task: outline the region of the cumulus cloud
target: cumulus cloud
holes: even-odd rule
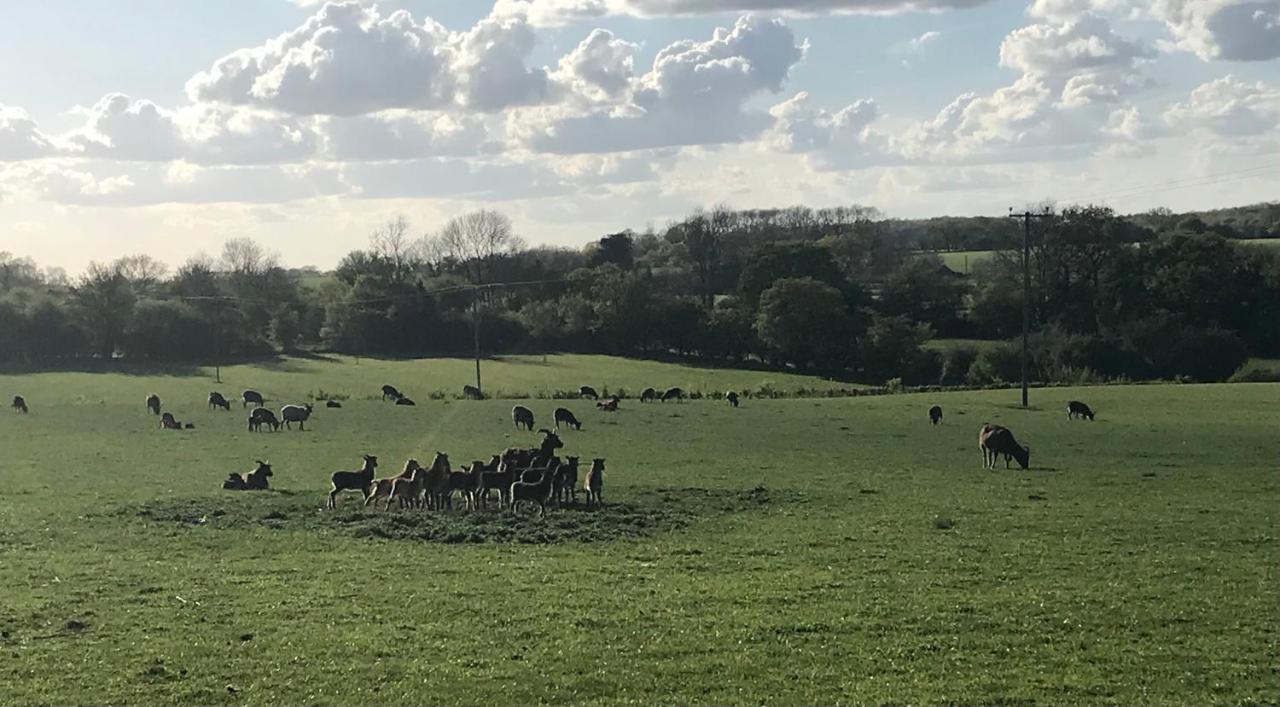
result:
[[[432,109],[448,105],[455,89],[450,67],[452,56],[450,32],[432,20],[417,24],[409,12],[401,10],[383,18],[377,9],[354,2],[327,3],[300,27],[254,48],[241,49],[218,60],[211,68],[194,76],[186,86],[192,101],[261,106],[294,113],[352,115],[394,108]]]
[[[1124,98],[1150,84],[1142,67],[1155,56],[1152,48],[1117,35],[1105,19],[1090,14],[1070,21],[1038,23],[1012,31],[1000,46],[1000,64],[1020,72],[1018,80],[987,95],[963,94],[928,121],[922,121],[908,131],[898,145],[904,156],[914,160],[939,159],[945,160],[1013,158],[1012,151],[1024,151],[1023,159],[1056,151],[1067,153],[1106,138],[1105,125]]]
[[[812,106],[808,92],[801,92],[792,98],[773,107],[769,112],[776,121],[766,136],[766,142],[779,151],[808,155],[812,166],[820,170],[837,169],[849,169],[892,160],[890,138],[873,132],[870,127],[880,114],[875,102],[868,99],[861,99],[834,113]]]
[[[202,164],[252,164],[297,162],[309,159],[315,151],[317,140],[311,127],[292,117],[245,109],[204,105],[192,106],[173,112],[146,100],[135,100],[124,94],[115,93],[106,95],[92,107],[78,111],[85,116],[85,125],[64,137],[72,153],[94,158],[109,158],[124,161],[161,161],[186,160]]]
[[[567,115],[562,109],[520,113],[507,123],[509,130],[524,144],[536,150],[564,154],[625,151],[672,146],[737,142],[757,135],[771,123],[768,115],[745,108],[746,101],[760,93],[780,91],[793,66],[804,56],[805,46],[797,43],[789,27],[779,20],[745,15],[730,29],[718,28],[709,41],[679,41],[659,51],[650,70],[617,93],[626,95],[618,104]]]
[[[187,91],[192,101],[254,106],[305,115],[358,115],[394,109],[429,110],[455,109],[493,112],[514,106],[538,104],[549,100],[553,88],[545,69],[525,65],[537,39],[532,26],[521,14],[493,13],[465,32],[450,32],[431,18],[417,23],[409,12],[401,9],[383,17],[377,6],[347,0],[325,4],[300,27],[254,48],[241,49],[222,58],[187,82]]]
[[[1280,92],[1261,82],[1245,83],[1230,75],[1202,84],[1192,91],[1187,101],[1175,104],[1165,112],[1164,119],[1173,130],[1202,131],[1224,138],[1239,138],[1270,134],[1280,138]]]
[[[523,18],[491,15],[478,23],[468,31],[456,36],[451,43],[453,48],[452,67],[459,90],[459,101],[464,107],[489,112],[513,106],[536,104],[548,99],[550,87],[545,69],[526,67],[525,62],[537,42],[533,29]]]
[[[562,57],[553,76],[554,80],[568,89],[570,95],[579,96],[591,101],[608,102],[619,98],[630,88],[635,77],[634,56],[639,49],[637,45],[618,38],[608,30],[596,29],[569,53]]]
[[[1261,61],[1280,57],[1280,0],[1245,1],[1235,0],[1157,0],[1151,4],[1150,14],[1167,24],[1177,46],[1191,51],[1204,60],[1219,59],[1235,61]]]
[[[482,120],[474,116],[435,112],[392,111],[373,115],[321,118],[318,127],[324,143],[322,153],[326,158],[339,161],[373,161],[404,160],[445,156],[464,156],[495,151],[499,146],[489,139],[487,128]]]
[[[990,0],[498,0],[495,12],[524,16],[538,26],[551,26],[609,15],[626,15],[640,17],[695,15],[760,11],[802,15],[814,15],[830,13],[853,14],[887,14],[916,11],[936,11],[968,8],[985,4]]]
[[[1034,16],[1062,20],[1074,19],[1088,13],[1115,13],[1130,17],[1148,18],[1165,24],[1171,37],[1168,47],[1194,52],[1202,60],[1263,61],[1280,57],[1280,0],[1036,0],[1028,11]]]
[[[341,193],[348,189],[341,181],[339,171],[331,167],[297,165],[203,167],[184,162],[123,164],[97,160],[73,163],[35,163],[21,175],[25,188],[36,197],[67,205],[143,206],[167,203],[221,203],[225,202],[268,203],[285,202]]]
[[[36,122],[22,109],[0,105],[0,162],[27,160],[47,156],[53,153],[56,148],[51,138],[40,131]]]

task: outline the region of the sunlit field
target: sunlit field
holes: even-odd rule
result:
[[[818,389],[839,385],[810,378],[586,357],[536,357],[485,363],[486,388],[521,395],[546,427],[557,404],[573,408],[584,429],[562,431],[565,455],[607,458],[603,509],[551,508],[546,515],[361,509],[358,495],[344,496],[336,513],[323,509],[331,471],[358,468],[361,453],[377,454],[387,475],[443,450],[457,465],[539,439],[511,426],[511,400],[454,400],[474,371],[470,361],[298,360],[223,369],[220,386],[206,369],[127,374],[71,373],[0,376],[0,394],[26,396],[31,414],[0,414],[0,585],[0,682],[4,703],[839,703],[1273,703],[1280,700],[1280,527],[1280,440],[1275,433],[1279,384],[1169,385],[1032,390],[1032,410],[1017,408],[1017,390],[840,398],[745,399],[738,410],[717,399],[646,405],[630,398],[612,415],[586,401],[536,399],[587,383],[598,388]],[[234,397],[245,387],[263,391],[275,407],[323,391],[344,397],[342,409],[318,408],[303,432],[250,433],[239,401],[227,412],[206,409],[210,389]],[[975,436],[983,421],[1004,423],[1031,449],[1031,470],[983,470]],[[228,472],[248,472],[259,458],[276,468],[270,492],[222,492]],[[193,431],[162,431],[142,403],[151,391]],[[378,399],[382,383],[393,383],[419,404],[400,408]],[[1069,421],[1064,404],[1085,399],[1097,412],[1097,421]],[[945,409],[943,424],[931,427],[925,411],[935,402]]]

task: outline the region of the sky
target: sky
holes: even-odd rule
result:
[[[73,272],[126,254],[146,253],[175,267],[196,253],[217,254],[228,238],[250,236],[278,253],[286,266],[330,268],[389,219],[403,214],[419,235],[437,231],[450,217],[475,208],[498,209],[530,243],[575,247],[621,229],[658,228],[701,207],[875,206],[892,218],[999,214],[1042,201],[1103,203],[1121,211],[1206,209],[1280,199],[1280,0],[338,0],[118,0],[15,0],[0,7],[0,250]]]

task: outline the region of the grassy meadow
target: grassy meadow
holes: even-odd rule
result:
[[[1120,386],[1033,390],[1031,410],[1017,408],[1017,390],[818,399],[745,400],[739,409],[711,400],[643,405],[629,399],[615,416],[569,401],[585,428],[563,433],[566,455],[607,458],[604,510],[552,509],[547,516],[365,511],[348,495],[336,513],[322,510],[330,471],[357,468],[361,452],[377,454],[390,476],[411,456],[426,462],[439,449],[461,464],[537,438],[510,425],[510,400],[429,400],[429,390],[456,391],[472,375],[469,361],[287,360],[272,365],[227,367],[219,387],[204,369],[125,374],[67,372],[0,377],[0,396],[26,395],[31,415],[0,414],[0,654],[3,703],[770,703],[1231,704],[1280,702],[1280,440],[1276,433],[1277,384]],[[587,357],[538,357],[485,363],[486,388],[532,394],[590,384],[600,387],[819,388],[835,384],[808,378]],[[322,390],[349,396],[341,410],[317,409],[305,432],[249,433],[238,402],[230,413],[206,410],[204,398],[214,387],[229,395],[253,387],[280,404]],[[1008,425],[1031,449],[1032,470],[982,470],[975,434],[984,420]],[[271,493],[223,492],[220,481],[262,457],[276,468]],[[195,430],[162,432],[142,404],[149,391]],[[393,383],[419,402],[398,408],[376,399],[382,383]],[[1096,422],[1066,420],[1068,399],[1088,401],[1099,414]],[[561,401],[531,400],[540,426]],[[925,412],[935,402],[947,412],[942,426],[929,426]]]

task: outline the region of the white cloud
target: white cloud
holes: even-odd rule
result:
[[[770,111],[776,122],[766,136],[766,142],[779,151],[809,155],[811,166],[819,170],[850,169],[894,160],[889,137],[872,132],[870,126],[879,116],[879,108],[873,100],[861,99],[834,114],[811,106],[809,94],[803,91],[792,98],[773,107]]]
[[[565,108],[524,112],[513,115],[507,128],[524,144],[538,151],[566,154],[625,151],[671,146],[735,142],[756,136],[770,124],[769,116],[745,108],[746,101],[759,93],[780,91],[793,66],[804,56],[805,48],[783,22],[749,15],[738,19],[732,29],[718,28],[711,39],[701,42],[679,41],[663,49],[656,56],[651,70],[630,83],[625,100],[614,105],[574,113]]]
[[[568,89],[570,94],[597,102],[608,102],[620,98],[631,86],[635,76],[634,56],[640,47],[616,37],[611,31],[596,28],[570,53],[561,58],[553,78]]]
[[[1033,16],[1063,20],[1074,19],[1091,12],[1114,13],[1133,18],[1146,18],[1164,23],[1172,38],[1167,47],[1194,52],[1202,60],[1263,61],[1280,57],[1280,0],[1036,0],[1028,11]]]
[[[1280,57],[1280,0],[1245,1],[1235,0],[1155,0],[1151,5],[1150,14],[1167,24],[1177,46],[1192,51],[1203,60],[1260,61]]]
[[[1106,20],[1090,14],[1067,22],[1035,24],[1012,31],[1000,46],[1000,63],[1021,73],[1016,81],[985,96],[963,94],[940,112],[934,119],[922,122],[909,131],[900,145],[904,155],[912,159],[995,159],[1064,156],[1108,137],[1104,128],[1121,99],[1150,85],[1142,69],[1155,54],[1150,48],[1117,35]]]
[[[1269,134],[1273,137],[1280,137],[1280,92],[1261,82],[1251,84],[1240,81],[1230,75],[1201,85],[1192,91],[1187,102],[1174,104],[1164,114],[1165,121],[1172,129],[1186,131],[1202,131],[1223,138],[1243,138]]]
[[[25,189],[35,197],[63,204],[82,206],[141,206],[168,203],[277,203],[342,193],[347,190],[337,169],[321,166],[249,166],[203,167],[181,163],[136,163],[124,164],[98,160],[70,162],[33,163],[19,175],[7,174],[8,179],[21,178]]]
[[[392,111],[373,115],[323,118],[319,120],[319,130],[323,136],[325,157],[339,161],[369,161],[402,160],[444,156],[464,156],[495,151],[499,146],[489,140],[485,123],[478,117],[451,113]]]
[[[418,24],[409,12],[401,9],[383,17],[377,6],[347,0],[325,4],[302,26],[254,48],[242,49],[227,55],[189,81],[186,88],[192,101],[254,106],[303,115],[358,115],[396,109],[497,111],[516,106],[546,103],[554,91],[545,69],[525,65],[537,41],[532,25],[520,14],[494,13],[464,32],[451,32],[430,18]]]
[[[935,42],[941,37],[941,33],[936,31],[927,31],[909,42],[910,51],[917,53],[921,52],[929,45]]]
[[[936,11],[968,8],[985,4],[991,0],[498,0],[495,12],[524,16],[537,26],[552,26],[610,15],[625,15],[641,17],[718,14],[761,11],[801,15],[815,15],[831,13],[850,14],[888,14],[917,11]]]
[[[92,107],[78,110],[85,118],[85,125],[65,136],[65,142],[73,148],[70,154],[127,161],[156,161],[187,160],[203,164],[253,164],[297,162],[309,159],[316,149],[316,136],[309,126],[292,117],[240,108],[200,105],[172,111],[145,100],[135,100],[126,95],[117,93],[105,96]]]
[[[434,109],[449,105],[455,88],[450,66],[452,55],[449,32],[431,19],[419,24],[403,9],[383,18],[376,8],[366,8],[355,2],[328,3],[300,27],[254,48],[239,50],[217,61],[210,69],[191,78],[186,89],[192,101],[258,106],[302,114],[353,115],[394,108]]]
[[[54,152],[55,146],[51,138],[40,131],[38,126],[23,109],[0,105],[0,162],[27,160],[48,156]]]

